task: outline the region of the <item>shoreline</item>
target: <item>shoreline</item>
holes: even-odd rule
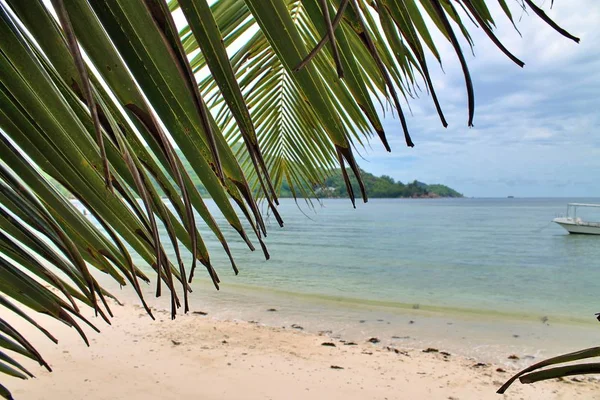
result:
[[[28,362],[24,363],[38,378],[25,381],[6,379],[5,384],[17,399],[48,399],[71,398],[106,399],[173,399],[201,397],[207,399],[326,399],[335,398],[356,399],[413,398],[474,400],[499,398],[494,391],[517,370],[514,365],[480,364],[479,360],[454,354],[446,349],[408,349],[399,344],[392,346],[382,343],[370,343],[368,335],[350,344],[325,332],[315,334],[289,326],[271,327],[249,322],[220,320],[192,311],[171,321],[167,310],[153,309],[157,321],[152,321],[140,306],[125,301],[125,305],[112,307],[115,314],[110,327],[97,318],[92,318],[103,333],[97,334],[87,329],[92,347],[87,348],[74,330],[45,318],[38,318],[59,340],[59,345],[54,345],[21,321],[14,322],[38,348],[55,371],[51,374]],[[591,399],[600,387],[597,378],[575,378],[529,385],[515,384],[503,398],[570,398],[576,395]]]
[[[290,327],[296,325],[302,326],[304,332],[310,335],[328,331],[333,339],[361,342],[366,337],[379,337],[382,346],[400,346],[406,349],[442,348],[455,354],[482,362],[521,368],[550,357],[584,348],[597,346],[597,321],[586,322],[562,320],[551,315],[549,319],[534,317],[524,319],[508,315],[492,313],[456,313],[425,306],[402,308],[384,306],[380,307],[370,303],[350,303],[335,301],[325,301],[320,297],[297,295],[270,289],[248,287],[230,282],[218,291],[214,290],[209,281],[195,280],[194,292],[190,294],[190,306],[205,313],[214,321],[253,321],[265,327]],[[115,288],[112,292],[119,300],[136,306],[141,304],[130,288],[116,289],[114,282],[99,282],[109,288]],[[142,285],[142,291],[147,302],[161,310],[169,305],[166,297],[154,298],[154,285]],[[506,357],[517,354],[521,359],[516,362]],[[178,309],[177,316],[183,316],[183,309]]]
[[[551,318],[552,322],[572,326],[596,327],[598,323],[594,313],[586,317],[580,316],[575,317],[562,314],[554,314],[550,315],[541,311],[509,311],[509,309],[494,309],[454,306],[446,306],[437,304],[413,303],[327,294],[292,291],[285,288],[276,288],[251,284],[243,284],[228,280],[222,289],[231,289],[249,293],[254,293],[259,297],[263,295],[278,298],[284,297],[296,299],[301,302],[332,305],[334,307],[339,307],[351,309],[368,309],[372,307],[377,309],[406,314],[416,310],[420,313],[429,313],[434,316],[447,315],[460,317],[509,321],[515,321],[527,323],[540,322],[544,317]],[[214,287],[208,279],[199,276],[194,282],[194,286],[202,286],[201,290],[213,291]],[[153,270],[146,270],[147,275],[155,274]]]

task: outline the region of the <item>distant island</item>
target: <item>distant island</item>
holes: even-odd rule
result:
[[[395,180],[391,177],[384,175],[378,177],[361,169],[361,175],[367,191],[369,198],[460,198],[465,197],[460,193],[446,185],[438,184],[427,184],[416,180],[407,184]],[[321,187],[316,188],[315,191],[321,198],[338,198],[347,197],[347,192],[345,184],[341,174],[341,170],[337,169],[332,172]],[[280,197],[292,197],[292,193],[285,181],[282,186]],[[360,193],[359,187],[355,177],[349,173],[354,192],[356,194]]]

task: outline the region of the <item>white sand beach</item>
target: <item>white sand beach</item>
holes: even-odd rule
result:
[[[54,370],[51,374],[33,363],[26,363],[37,377],[26,381],[7,379],[5,384],[19,400],[45,399],[214,399],[447,399],[545,399],[600,398],[600,383],[594,378],[579,377],[530,385],[515,384],[504,397],[494,392],[516,370],[494,365],[479,365],[477,360],[442,353],[444,349],[428,353],[415,349],[392,348],[363,341],[353,345],[322,335],[312,334],[289,327],[273,328],[249,322],[215,320],[211,316],[192,313],[181,315],[172,321],[167,310],[155,311],[156,321],[152,321],[138,305],[130,304],[114,307],[115,316],[110,327],[95,319],[103,333],[89,332],[91,347],[86,347],[75,331],[52,321],[44,322],[60,341],[57,346],[20,321],[15,321],[38,348]]]

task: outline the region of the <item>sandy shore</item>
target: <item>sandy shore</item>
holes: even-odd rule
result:
[[[27,381],[3,377],[3,383],[11,389],[16,399],[262,399],[499,399],[549,399],[600,398],[600,384],[595,380],[552,382],[529,385],[516,384],[504,398],[494,392],[514,371],[499,372],[496,365],[476,366],[477,361],[439,352],[426,353],[421,350],[392,349],[367,342],[367,338],[353,346],[327,336],[312,334],[291,327],[271,328],[250,322],[218,321],[207,315],[191,313],[171,321],[166,311],[155,311],[157,320],[153,321],[136,305],[114,306],[115,317],[111,327],[96,320],[103,333],[88,333],[92,346],[87,348],[73,330],[48,320],[40,320],[59,338],[59,344],[55,345],[21,322],[16,322],[38,348],[55,371],[50,373],[31,363],[26,364],[37,377]]]

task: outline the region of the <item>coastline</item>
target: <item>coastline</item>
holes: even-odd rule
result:
[[[546,321],[542,315],[510,314],[485,310],[470,310],[420,305],[398,305],[358,299],[354,302],[349,302],[344,298],[317,296],[263,288],[251,287],[229,282],[216,292],[208,280],[199,279],[194,282],[194,292],[190,294],[190,304],[209,315],[213,319],[223,321],[255,321],[264,326],[273,327],[300,325],[305,333],[317,334],[327,330],[334,339],[359,342],[369,337],[378,337],[382,346],[400,346],[406,349],[418,350],[430,347],[443,348],[455,354],[482,362],[511,367],[522,368],[549,357],[597,345],[598,322],[592,317],[587,320],[562,318],[552,315]],[[146,300],[163,307],[169,305],[165,298],[155,300],[153,286],[144,286],[143,290]],[[112,292],[120,299],[138,305],[137,300],[128,289]],[[517,361],[507,359],[513,353],[521,358]]]
[[[381,399],[412,398],[473,400],[499,398],[495,390],[518,369],[514,366],[485,363],[481,365],[479,360],[454,354],[445,355],[445,347],[425,352],[421,349],[406,349],[400,345],[390,346],[383,343],[370,343],[367,336],[350,345],[342,339],[331,337],[329,332],[313,333],[290,327],[270,327],[251,322],[219,320],[193,311],[172,321],[167,310],[154,309],[156,321],[152,321],[141,307],[127,300],[122,307],[114,304],[112,326],[107,326],[96,318],[91,317],[103,333],[97,334],[87,329],[92,347],[86,347],[74,330],[45,319],[39,318],[60,340],[56,346],[19,320],[15,322],[38,348],[54,370],[51,374],[30,363],[25,363],[38,377],[27,381],[12,379],[5,381],[17,399],[48,399],[71,398],[104,399],[174,399],[201,397],[205,399],[327,399],[334,398],[357,399]],[[552,381],[531,385],[515,384],[503,398],[509,399],[532,398],[556,399],[577,397],[592,398],[600,387],[598,380],[578,377],[559,382]]]

